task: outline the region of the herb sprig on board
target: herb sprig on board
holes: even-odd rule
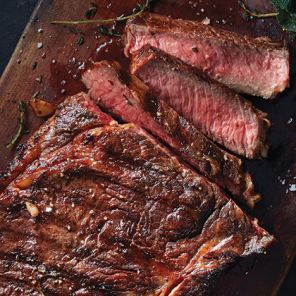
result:
[[[147,1],[143,4],[137,4],[137,6],[132,14],[125,16],[127,15],[122,15],[114,18],[108,19],[84,19],[72,21],[63,20],[61,21],[55,21],[51,22],[51,24],[70,25],[92,24],[97,24],[119,22],[125,21],[129,19],[137,16],[141,14],[150,8],[150,6],[154,0],[145,0]]]
[[[256,11],[252,11],[248,9],[244,2],[244,1],[239,0],[238,2],[241,7],[243,8],[246,13],[254,17],[259,18],[265,18],[276,17],[279,23],[283,28],[285,30],[294,33],[296,33],[296,6],[294,2],[296,1],[292,0],[271,0],[271,2],[274,6],[276,8],[276,12],[264,13],[259,13]]]
[[[10,150],[12,150],[15,146],[19,140],[23,135],[27,133],[27,131],[25,127],[25,119],[26,109],[26,105],[24,101],[20,101],[19,106],[19,112],[20,112],[18,120],[19,120],[19,127],[17,132],[10,142],[6,145],[6,148]]]

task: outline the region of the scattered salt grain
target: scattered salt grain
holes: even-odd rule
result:
[[[53,211],[53,208],[51,207],[46,207],[45,210],[46,213],[49,213]]]
[[[289,186],[289,190],[292,192],[296,192],[296,184],[290,184]]]
[[[202,22],[203,24],[208,25],[211,23],[211,20],[207,17],[203,19]]]
[[[85,63],[84,62],[77,68],[80,70],[84,70],[85,68]]]

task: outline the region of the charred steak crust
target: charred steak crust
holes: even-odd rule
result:
[[[268,148],[266,141],[267,130],[270,124],[266,114],[252,106],[251,103],[231,90],[209,79],[205,79],[196,72],[189,66],[177,59],[149,46],[146,46],[133,55],[131,68],[131,72],[136,75],[149,86],[154,95],[164,100],[211,139],[217,142],[233,152],[249,158],[258,158],[266,156]]]
[[[92,67],[83,74],[82,79],[89,91],[90,96],[104,109],[108,110],[112,115],[120,118],[126,122],[133,122],[144,128],[150,132],[172,148],[175,152],[195,168],[201,173],[225,189],[229,191],[240,200],[252,207],[260,200],[260,195],[255,192],[251,176],[244,171],[242,161],[237,157],[221,149],[214,143],[206,137],[184,118],[181,116],[163,100],[159,100],[152,96],[147,86],[133,75],[130,76],[123,72],[119,65],[113,62],[104,61],[93,64]]]
[[[26,144],[22,145],[13,161],[2,175],[0,173],[0,192],[19,174],[33,161],[43,154],[50,152],[68,143],[74,136],[83,131],[93,127],[105,125],[114,124],[115,122],[110,116],[102,112],[90,99],[85,93],[79,93],[79,94],[66,98],[64,102],[58,106],[54,115],[39,128],[37,132],[33,134]]]
[[[264,252],[274,238],[257,225],[257,221],[249,218],[213,184],[183,165],[165,148],[143,130],[132,124],[124,125],[104,126],[83,132],[66,145],[35,160],[0,196],[0,223],[1,227],[0,246],[0,288],[5,296],[15,286],[21,293],[64,295],[66,290],[75,295],[198,295],[208,294],[216,276],[237,259],[251,254]],[[37,208],[39,215],[33,219],[26,207],[26,203]]]
[[[127,22],[125,30],[125,41],[126,45],[125,50],[126,55],[132,54],[147,44],[160,49],[174,56],[206,73],[214,79],[237,91],[267,98],[273,98],[279,93],[285,90],[289,83],[289,68],[290,66],[288,49],[279,44],[271,42],[268,38],[264,37],[258,38],[252,38],[227,31],[197,22],[171,18],[155,14],[145,13]]]

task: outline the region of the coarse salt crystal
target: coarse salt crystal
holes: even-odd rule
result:
[[[208,25],[211,23],[211,20],[207,17],[203,19],[202,22],[203,24]]]

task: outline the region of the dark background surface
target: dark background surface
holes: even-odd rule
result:
[[[37,1],[38,0],[0,0],[0,75],[1,75],[10,59],[11,54],[12,54],[20,36],[26,25]],[[283,285],[278,295],[281,296],[296,295],[296,261],[292,266],[288,276]],[[256,295],[249,295],[252,296],[258,296]]]

